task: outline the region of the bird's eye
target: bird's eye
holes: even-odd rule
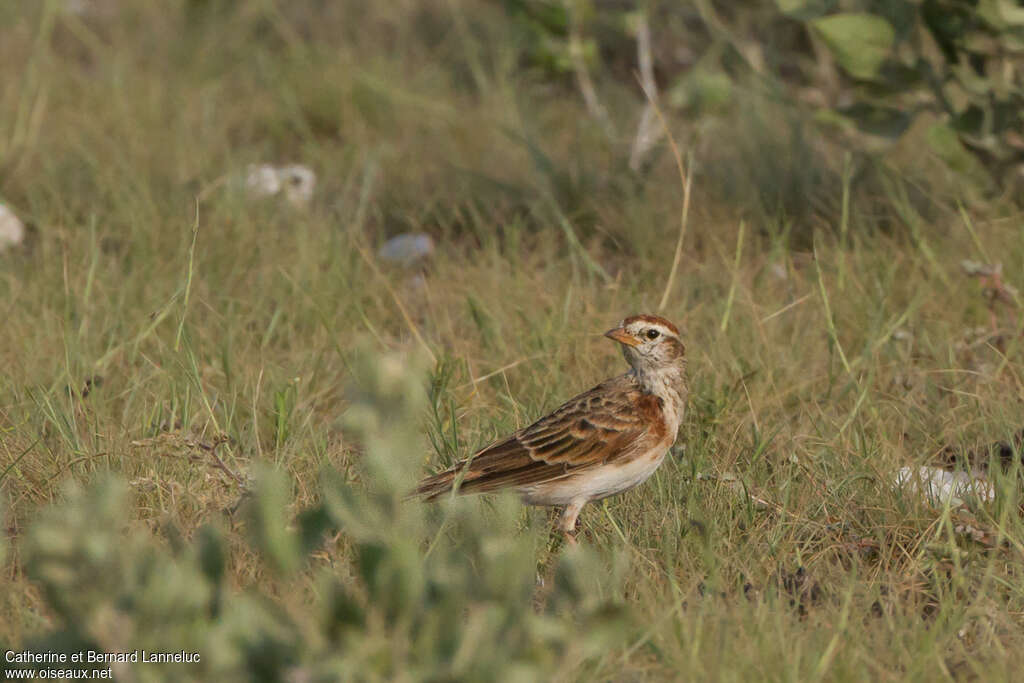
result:
[[[659,337],[659,331],[653,328],[646,331],[646,336],[649,340],[653,340]]]

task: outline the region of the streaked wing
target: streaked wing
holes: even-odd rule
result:
[[[432,497],[449,490],[457,477],[462,473],[461,492],[486,492],[508,487],[519,487],[561,479],[583,469],[619,459],[626,459],[665,436],[665,427],[659,399],[640,391],[632,377],[625,375],[607,381],[572,399],[555,411],[506,438],[495,442],[446,472],[427,478],[418,489],[418,493]]]

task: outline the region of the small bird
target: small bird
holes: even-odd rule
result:
[[[608,380],[573,398],[548,415],[502,439],[497,440],[451,468],[421,481],[414,494],[431,501],[454,490],[461,494],[490,492],[510,488],[519,493],[526,504],[545,506],[565,506],[557,526],[572,544],[578,516],[588,502],[621,493],[647,480],[661,464],[677,436],[687,400],[685,348],[675,324],[655,315],[632,315],[604,335],[620,344],[631,370]]]

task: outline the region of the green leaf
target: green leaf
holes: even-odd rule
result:
[[[371,589],[375,587],[378,574],[386,556],[386,547],[383,543],[377,542],[369,542],[358,545],[358,568],[363,580]]]
[[[203,525],[196,536],[196,543],[198,564],[201,571],[214,586],[219,586],[224,577],[227,564],[227,551],[223,536],[219,530],[209,525]]]
[[[399,614],[419,608],[425,583],[422,563],[414,546],[397,543],[369,542],[357,545],[358,560],[357,566],[365,584],[371,601],[384,612],[388,619],[395,619]]]
[[[801,11],[806,7],[807,3],[805,0],[776,0],[776,4],[781,12],[785,14],[793,14]]]
[[[998,29],[1006,29],[1010,27],[1024,26],[1024,7],[1019,6],[1011,0],[980,0],[977,7],[977,13],[985,22]]]
[[[710,68],[698,67],[685,74],[668,92],[667,96],[671,106],[680,109],[689,110],[695,113],[709,113],[722,110],[729,104],[733,97],[733,84],[728,75],[721,71]]]
[[[364,608],[355,600],[347,586],[341,581],[335,577],[325,579],[326,585],[323,591],[322,616],[325,632],[332,638],[336,638],[351,629],[363,629],[366,617]]]
[[[933,152],[944,161],[949,168],[965,177],[972,178],[985,184],[992,179],[976,157],[966,148],[955,130],[949,125],[942,123],[937,123],[930,127],[927,133],[927,141]]]
[[[299,566],[301,559],[299,539],[295,533],[288,529],[288,512],[287,508],[290,498],[290,488],[288,480],[281,471],[266,469],[257,476],[253,494],[248,507],[252,538],[255,545],[278,571],[285,573],[293,571]]]
[[[951,70],[957,81],[967,92],[968,96],[977,97],[987,99],[992,91],[994,84],[988,79],[983,76],[979,76],[973,67],[965,63],[952,65]]]
[[[793,19],[805,21],[819,17],[830,11],[838,4],[838,0],[776,0],[776,5],[782,13]]]
[[[889,22],[878,16],[866,13],[842,13],[816,19],[809,23],[832,52],[842,68],[855,78],[869,80],[873,78],[888,55],[894,41],[894,31]]]
[[[324,506],[320,505],[305,510],[299,515],[297,520],[301,545],[301,551],[304,556],[317,549],[323,542],[325,537],[337,528],[328,510]]]
[[[943,124],[935,124],[928,129],[927,139],[932,151],[949,164],[954,165],[969,154],[961,143],[957,134],[950,126]]]

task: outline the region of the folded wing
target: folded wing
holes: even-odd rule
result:
[[[496,441],[450,469],[422,481],[414,493],[430,499],[443,495],[457,485],[460,493],[486,492],[550,482],[569,476],[581,470],[631,456],[635,452],[641,452],[652,442],[665,436],[660,400],[639,390],[632,377],[625,375],[607,381],[572,399],[549,415],[503,439]]]

